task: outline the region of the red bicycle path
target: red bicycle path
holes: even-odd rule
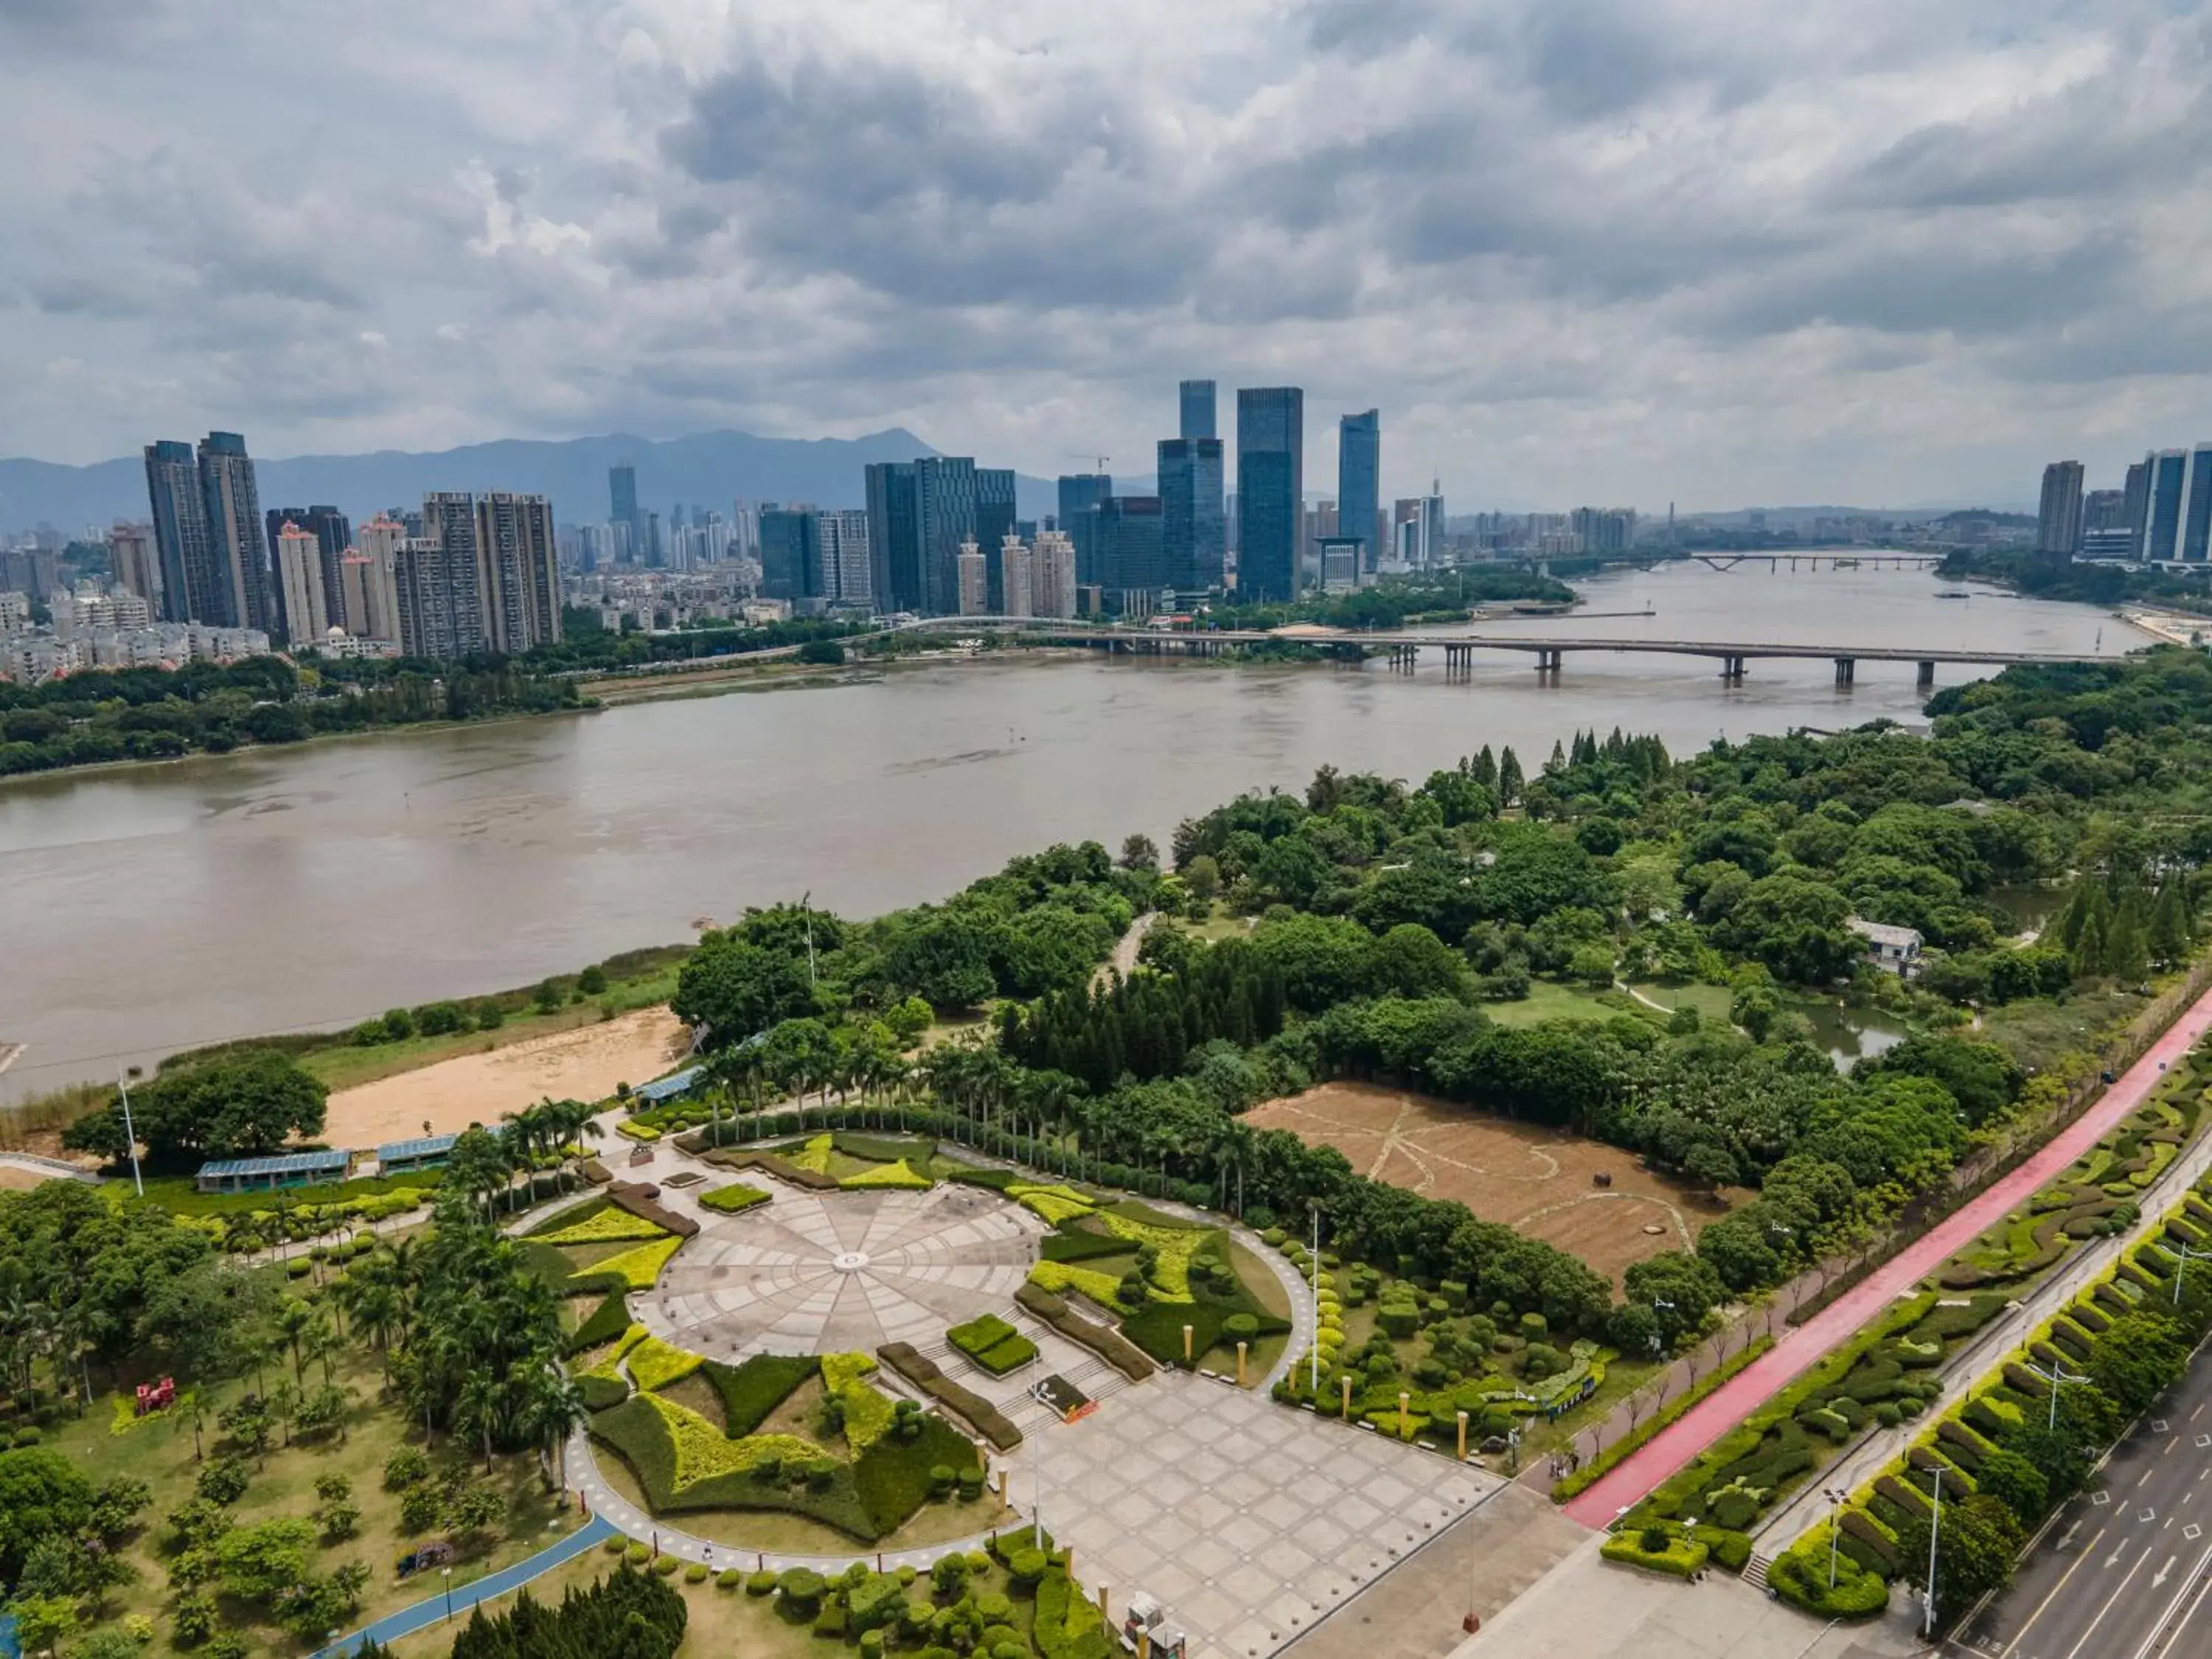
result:
[[[1755,1411],[2023,1200],[2075,1161],[2148,1097],[2164,1066],[2186,1052],[2212,1024],[2212,990],[2184,1012],[2163,1036],[2081,1115],[2033,1156],[1803,1324],[1789,1330],[1770,1350],[1563,1507],[1570,1516],[1591,1528],[1603,1528]]]

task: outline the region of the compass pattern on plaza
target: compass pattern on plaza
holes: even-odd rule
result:
[[[641,1315],[648,1327],[695,1351],[721,1360],[757,1352],[871,1352],[889,1340],[933,1346],[951,1325],[1008,1307],[1037,1257],[1042,1224],[993,1193],[949,1182],[924,1192],[867,1191],[807,1194],[777,1186],[772,1204],[708,1223],[669,1265]]]

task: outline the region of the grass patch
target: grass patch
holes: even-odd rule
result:
[[[1480,1005],[1481,1012],[1496,1024],[1510,1028],[1526,1026],[1553,1018],[1600,1020],[1611,1018],[1619,1010],[1600,1000],[1599,994],[1541,979],[1531,979],[1528,997],[1513,1001],[1486,1001]]]
[[[815,1357],[752,1355],[735,1368],[708,1359],[701,1369],[720,1399],[726,1433],[734,1438],[753,1434],[801,1384],[820,1375],[820,1360]]]
[[[948,1330],[948,1340],[959,1352],[994,1376],[1002,1376],[1035,1360],[1039,1353],[1036,1344],[1001,1318],[988,1313]]]
[[[720,1213],[730,1214],[738,1213],[770,1200],[770,1194],[742,1182],[733,1182],[702,1194],[697,1200],[702,1206]]]

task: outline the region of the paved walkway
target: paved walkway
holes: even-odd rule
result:
[[[453,1589],[449,1596],[444,1591],[390,1614],[319,1650],[310,1659],[337,1659],[356,1653],[369,1639],[385,1644],[452,1618],[459,1620],[480,1603],[505,1595],[617,1535],[617,1528],[602,1517],[594,1517],[568,1537],[519,1563]]]
[[[0,1152],[0,1164],[21,1170],[45,1178],[73,1180],[88,1184],[100,1184],[102,1177],[95,1172],[66,1162],[24,1152]],[[12,1629],[12,1620],[5,1629]],[[0,1648],[0,1653],[6,1653],[5,1648]]]
[[[1565,1506],[1568,1513],[1588,1527],[1602,1528],[1698,1455],[1948,1259],[2083,1153],[2142,1103],[2155,1087],[2166,1064],[2180,1058],[2212,1024],[2212,991],[2188,1009],[2086,1113],[2023,1164],[1800,1327],[1785,1333],[1769,1351]]]

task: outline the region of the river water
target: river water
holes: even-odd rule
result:
[[[374,737],[0,785],[0,1042],[27,1045],[0,1081],[0,1101],[238,1035],[342,1025],[387,1007],[525,984],[629,947],[688,939],[696,923],[799,894],[854,916],[943,896],[1016,854],[1056,841],[1148,832],[1164,847],[1177,820],[1252,787],[1299,788],[1322,763],[1418,780],[1486,744],[1515,745],[1531,770],[1577,726],[1657,733],[1678,754],[1721,737],[1919,717],[1912,663],[1860,663],[1855,688],[1837,690],[1829,661],[1755,661],[1741,685],[1724,686],[1706,659],[1576,653],[1549,684],[1518,654],[1483,659],[1468,679],[1449,681],[1435,659],[1409,676],[1382,665],[1267,668],[1072,655],[926,664],[844,683],[648,703],[580,715]],[[1589,582],[1584,616],[1485,625],[1583,636],[2079,652],[2128,650],[2142,638],[2098,611],[1990,593],[1946,601],[1926,571],[1714,571],[1693,563]]]

